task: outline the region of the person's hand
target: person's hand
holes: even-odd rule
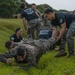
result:
[[[22,39],[20,43],[22,44],[24,41]]]
[[[59,41],[60,39],[58,36],[56,41]]]
[[[7,64],[11,64],[13,62],[12,59],[13,58],[8,58],[6,61]]]
[[[58,37],[57,36],[53,36],[54,39],[55,37],[56,41]]]
[[[26,32],[27,34],[27,29],[25,30]]]
[[[27,28],[25,28],[25,32],[27,32]]]

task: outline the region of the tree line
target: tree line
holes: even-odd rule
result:
[[[17,14],[21,12],[20,6],[21,2],[25,2],[25,0],[0,0],[0,17],[3,18],[12,18],[14,14]],[[43,5],[38,5],[37,8],[42,14],[43,12]],[[28,6],[28,7],[32,6],[30,5],[26,2],[26,3]],[[48,6],[51,8],[53,7]],[[56,9],[55,11],[57,11]],[[66,11],[65,9],[64,11]]]

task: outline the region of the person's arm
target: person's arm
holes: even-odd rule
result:
[[[54,25],[57,24],[57,22],[59,22],[58,23],[61,27],[61,30],[59,36],[57,37],[57,41],[61,39],[66,30],[66,20],[65,15],[60,13],[57,20],[59,21],[57,21],[55,21]],[[55,30],[56,32],[56,29]]]
[[[39,18],[42,20],[41,14],[39,10],[38,12]]]
[[[26,30],[27,30],[26,26],[27,24],[26,17],[26,13],[24,11],[21,13],[23,24],[23,25],[25,29]]]
[[[59,35],[57,39],[57,41],[60,40],[63,35],[66,31],[66,23],[64,22],[61,26],[62,28]]]
[[[25,39],[22,37],[22,41],[21,39],[20,43],[23,43]]]
[[[21,19],[23,20],[23,25],[26,31],[28,29],[26,28],[27,22],[25,18]]]
[[[5,54],[0,54],[0,62],[7,63],[8,64],[12,63],[11,57],[12,58],[17,54],[16,49],[18,47],[16,47],[12,49],[7,52],[3,53]]]
[[[58,33],[57,27],[53,27],[52,30],[53,30],[52,35],[52,37],[57,37],[57,31]]]

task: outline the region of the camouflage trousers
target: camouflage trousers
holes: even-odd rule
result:
[[[35,37],[34,33],[36,30],[36,38],[38,38],[38,34],[41,28],[41,23],[39,19],[32,19],[34,20],[30,20],[29,22],[27,34],[27,37],[30,38],[34,39]]]
[[[64,50],[65,51],[66,46],[65,48],[66,44],[67,41],[68,49],[68,50],[70,54],[74,53],[74,42],[75,30],[75,22],[73,22],[69,25],[71,26],[66,30],[66,32],[62,38],[61,41],[61,45],[59,49],[61,50],[59,51]]]

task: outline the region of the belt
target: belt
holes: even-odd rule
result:
[[[33,19],[28,22],[34,21],[38,21],[37,20],[41,22],[41,19],[39,18],[35,18],[37,19]]]
[[[38,20],[38,18],[34,18],[36,19],[31,19],[29,22],[34,20]]]

